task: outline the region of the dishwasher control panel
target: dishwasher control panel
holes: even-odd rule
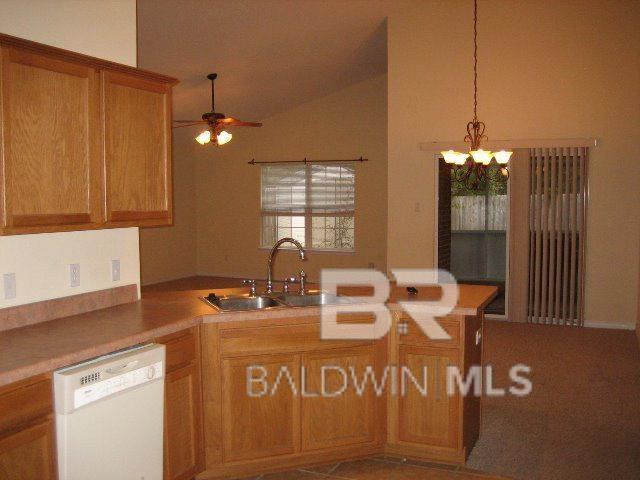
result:
[[[146,383],[163,376],[163,363],[160,361],[154,364],[133,370],[128,371],[107,379],[85,386],[78,388],[74,391],[74,408],[79,408],[124,390],[130,388]]]
[[[68,366],[54,372],[55,409],[57,414],[69,415],[73,413],[76,409],[81,408],[130,389],[135,389],[145,384],[158,381],[164,382],[165,346],[158,344],[144,344],[121,350],[88,360],[82,363]]]

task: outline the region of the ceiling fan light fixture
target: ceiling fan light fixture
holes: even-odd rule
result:
[[[203,131],[202,131],[195,139],[199,144],[204,145],[210,142],[211,140],[211,133],[208,129]]]
[[[223,130],[218,133],[216,137],[217,141],[217,144],[220,146],[225,144],[231,141],[233,136],[232,134],[224,130]]]

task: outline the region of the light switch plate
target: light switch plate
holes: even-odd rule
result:
[[[75,263],[75,264],[69,264],[70,283],[70,287],[76,287],[80,286],[80,264]]]
[[[12,299],[16,298],[16,277],[15,273],[7,273],[3,275],[4,289],[4,299],[9,300],[7,299]]]
[[[111,265],[112,281],[116,282],[120,280],[121,276],[120,259],[112,259],[111,261]]]

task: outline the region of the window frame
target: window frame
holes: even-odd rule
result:
[[[352,165],[354,172],[354,184],[353,189],[354,195],[353,210],[338,211],[332,212],[313,212],[313,208],[310,206],[312,186],[312,166],[326,164],[319,162],[305,162],[305,208],[299,212],[263,210],[262,205],[263,184],[262,181],[262,168],[261,170],[260,193],[261,198],[260,219],[260,239],[259,250],[271,250],[272,246],[264,245],[264,216],[275,216],[304,217],[305,241],[305,250],[320,253],[347,254],[352,254],[356,252],[355,218],[356,214],[356,182],[355,175],[356,167],[354,162],[341,162],[337,165]],[[354,227],[353,248],[323,248],[313,247],[312,234],[313,229],[312,222],[314,217],[350,217],[354,219]],[[296,248],[285,243],[280,249],[287,250],[296,250]]]

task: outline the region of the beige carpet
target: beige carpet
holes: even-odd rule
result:
[[[582,479],[640,479],[640,353],[634,331],[552,327],[487,321],[485,335],[485,358],[500,374],[494,383],[504,387],[509,366],[516,363],[525,363],[532,367],[533,394],[526,398],[509,397],[485,399],[482,434],[471,455],[467,466],[481,471],[524,479]]]

